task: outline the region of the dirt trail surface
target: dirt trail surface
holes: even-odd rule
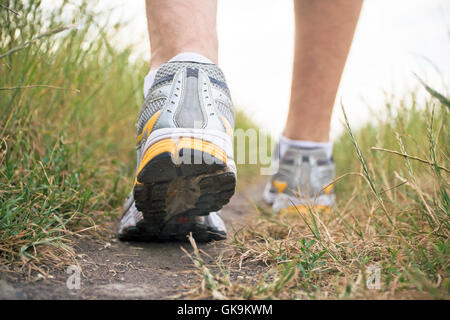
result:
[[[182,251],[181,246],[192,253],[192,248],[190,244],[181,242],[159,243],[119,242],[115,236],[111,235],[110,239],[96,240],[86,238],[81,240],[76,247],[78,263],[81,267],[80,289],[68,289],[66,280],[72,275],[62,271],[50,272],[52,278],[47,278],[36,276],[30,281],[26,281],[23,276],[19,276],[14,274],[0,273],[0,299],[167,299],[180,298],[180,293],[186,292],[200,279],[195,273],[194,265],[188,256]],[[223,210],[223,215],[229,234],[244,224],[254,210],[251,203],[261,199],[263,184],[257,183],[247,187],[242,187]],[[223,241],[207,244],[198,244],[199,249],[205,251],[211,257],[204,259],[207,264],[211,262],[227,247]]]

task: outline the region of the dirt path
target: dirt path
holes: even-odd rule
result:
[[[167,243],[151,243],[121,242],[112,236],[102,242],[89,239],[81,240],[76,249],[79,263],[82,267],[80,289],[68,289],[66,283],[70,275],[64,272],[58,272],[52,273],[53,279],[41,279],[30,282],[25,281],[12,274],[0,274],[0,299],[163,299],[172,298],[181,293],[180,288],[185,291],[199,279],[195,274],[193,264],[181,249],[181,246],[192,252],[190,244],[177,242]],[[229,233],[246,221],[246,217],[253,211],[250,201],[260,201],[263,183],[259,183],[248,187],[241,187],[241,191],[237,193],[223,210],[224,217]],[[222,241],[211,244],[198,244],[199,248],[207,252],[211,257],[210,261],[204,259],[207,263],[212,261],[226,246]]]

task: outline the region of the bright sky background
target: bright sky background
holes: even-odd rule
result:
[[[332,137],[342,130],[342,114],[339,103],[342,98],[352,126],[357,126],[374,116],[368,109],[376,111],[383,107],[386,92],[401,97],[406,90],[418,86],[412,73],[417,73],[437,89],[448,94],[445,84],[450,84],[450,0],[366,0],[363,9],[353,44],[342,79],[332,123]],[[220,67],[224,70],[236,106],[244,110],[263,128],[276,136],[281,132],[287,113],[290,91],[294,25],[292,0],[219,0],[218,21]],[[136,44],[136,51],[149,58],[149,49],[146,27],[144,0],[98,0],[98,8],[116,6],[122,8],[114,15],[116,20],[132,21],[118,36],[120,42]],[[433,64],[440,70],[434,69]]]

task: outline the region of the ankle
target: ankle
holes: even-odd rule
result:
[[[332,156],[333,142],[329,141],[323,142],[319,142],[306,140],[292,139],[285,136],[281,135],[279,139],[279,147],[280,155],[283,155],[285,150],[286,150],[290,147],[304,149],[324,149],[329,159]]]
[[[166,48],[163,50],[157,50],[159,49],[152,50],[150,62],[151,69],[155,69],[177,56],[181,55],[185,53],[195,54],[204,58],[210,63],[218,64],[218,50],[212,46],[207,46],[199,44],[191,44],[184,46],[175,48]]]
[[[308,127],[313,123],[309,124],[303,122],[302,124],[297,123],[293,124],[288,123],[283,131],[282,135],[288,139],[297,140],[311,141],[316,142],[329,142],[329,126],[324,126],[316,122],[314,127]]]
[[[317,132],[307,133],[309,134],[304,134],[297,132],[295,132],[284,130],[282,134],[285,137],[291,140],[309,141],[314,142],[321,143],[325,143],[329,142],[329,134],[322,134]]]
[[[155,66],[152,62],[150,72],[146,76],[144,80],[144,98],[153,84],[158,68],[162,65],[168,62],[185,61],[195,62],[200,63],[213,63],[213,61],[202,55],[194,52],[182,52],[165,60]]]

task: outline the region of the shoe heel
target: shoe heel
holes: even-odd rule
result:
[[[179,215],[184,214],[191,216],[207,215],[211,212],[220,210],[230,199],[234,193],[236,182],[236,176],[234,165],[230,165],[225,152],[220,147],[209,142],[198,139],[181,137],[176,144],[173,139],[165,139],[150,147],[142,158],[145,163],[140,166],[134,188],[134,196],[137,209],[150,219],[156,216],[164,217],[165,222]]]

